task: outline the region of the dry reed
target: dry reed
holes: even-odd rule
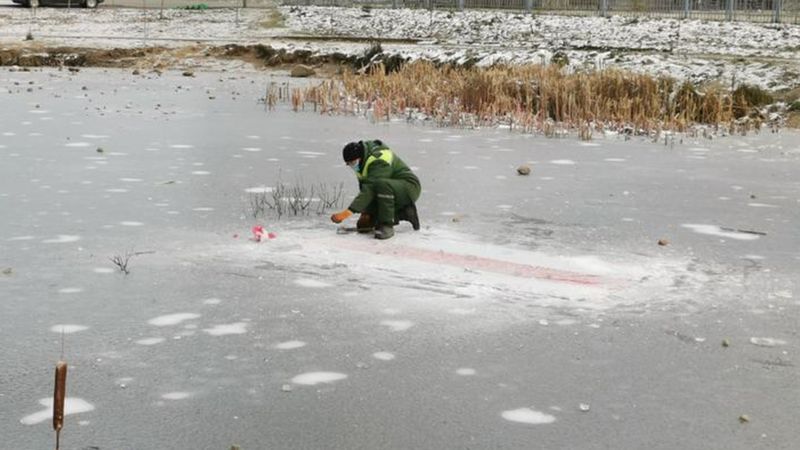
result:
[[[56,450],[58,450],[60,446],[60,432],[63,427],[64,415],[64,407],[66,395],[66,387],[67,365],[65,361],[61,360],[57,362],[55,370],[55,378],[53,402],[53,414],[52,418],[53,422],[53,427],[56,432]]]
[[[552,136],[574,132],[582,139],[591,139],[593,131],[624,131],[629,134],[649,134],[667,131],[685,131],[696,125],[722,126],[735,122],[737,114],[753,110],[742,95],[737,97],[735,108],[732,94],[715,85],[701,90],[687,82],[681,83],[666,77],[656,77],[613,69],[582,73],[569,73],[556,65],[533,65],[489,68],[438,66],[426,61],[417,61],[388,74],[380,63],[364,74],[344,73],[337,81],[329,80],[315,86],[292,90],[291,99],[292,109],[297,111],[310,101],[321,114],[359,114],[368,112],[372,120],[378,121],[403,116],[410,120],[418,118],[443,126],[458,127],[475,127],[505,125],[520,132],[539,132]]]

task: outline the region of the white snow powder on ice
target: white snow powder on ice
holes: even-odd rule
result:
[[[243,322],[235,322],[237,323],[215,325],[211,328],[205,329],[202,330],[206,333],[213,336],[220,336],[236,334],[243,334],[247,332],[247,323]]]
[[[72,235],[59,235],[55,238],[47,239],[41,242],[50,244],[51,243],[68,243],[75,242],[80,240],[80,236]]]
[[[39,400],[39,404],[45,407],[45,409],[36,413],[24,417],[19,421],[25,425],[32,425],[51,420],[53,416],[53,398],[51,397]],[[93,405],[80,398],[74,397],[65,397],[64,412],[64,416],[92,411],[96,408]]]
[[[334,372],[308,372],[296,376],[290,381],[295,384],[306,385],[316,385],[322,383],[330,383],[348,378],[346,374]]]
[[[57,333],[71,334],[87,330],[90,328],[87,326],[72,324],[58,324],[51,327],[50,331]]]
[[[63,294],[71,294],[83,292],[83,289],[79,287],[67,287],[58,290],[58,293]]]
[[[531,424],[547,424],[555,422],[556,418],[554,416],[528,408],[520,408],[513,410],[509,410],[502,412],[501,416],[508,421]]]
[[[395,359],[395,355],[389,352],[377,352],[372,355],[375,359],[376,359],[384,361],[389,361]]]
[[[161,398],[168,400],[180,400],[188,398],[192,395],[190,392],[169,392],[171,393],[166,393],[161,396]]]
[[[192,313],[173,313],[175,314],[162,315],[149,320],[147,324],[158,326],[165,326],[176,325],[187,320],[195,319],[200,317],[200,314]]]
[[[380,324],[391,328],[393,332],[394,331],[404,331],[412,327],[414,324],[413,322],[406,320],[384,320],[380,322]]]
[[[755,240],[759,238],[759,235],[751,233],[743,233],[735,231],[729,231],[721,229],[719,226],[704,224],[682,224],[681,227],[688,228],[697,233],[722,237],[738,240]]]
[[[165,341],[165,338],[157,337],[154,337],[150,338],[146,338],[135,341],[135,343],[141,345],[146,346],[150,346],[155,345],[161,343]]]
[[[304,278],[300,278],[293,281],[297,285],[310,288],[324,288],[332,286],[331,284],[317,280],[310,279]]]
[[[297,340],[288,341],[279,343],[272,346],[277,349],[283,350],[287,350],[299,348],[303,347],[307,345],[305,342]]]

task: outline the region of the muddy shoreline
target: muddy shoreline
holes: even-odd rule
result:
[[[362,55],[348,55],[337,52],[325,54],[316,54],[309,50],[298,49],[289,51],[263,44],[249,45],[228,44],[217,46],[197,46],[178,47],[115,48],[109,49],[57,46],[5,48],[0,49],[0,66],[14,66],[26,68],[43,67],[59,67],[142,68],[164,69],[177,68],[185,68],[191,64],[203,66],[202,60],[238,60],[251,64],[256,68],[282,68],[292,65],[301,64],[321,68],[323,73],[336,70],[330,66],[342,66],[358,69],[379,61],[389,68],[397,68],[406,61],[403,57],[381,53],[366,53]]]

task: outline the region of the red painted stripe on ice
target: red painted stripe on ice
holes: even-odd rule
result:
[[[526,278],[533,278],[564,283],[588,286],[598,286],[604,284],[604,280],[596,275],[575,272],[519,263],[472,255],[447,252],[442,250],[438,251],[406,246],[393,245],[389,247],[368,245],[363,247],[349,240],[343,248],[359,250],[371,253],[389,255],[436,264],[441,264]]]

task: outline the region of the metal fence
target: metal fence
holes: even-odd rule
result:
[[[403,8],[414,8],[456,10],[471,9],[498,9],[522,11],[534,14],[591,15],[603,16],[618,15],[735,21],[787,23],[800,24],[800,0],[282,0],[283,5],[308,5],[325,6]]]

